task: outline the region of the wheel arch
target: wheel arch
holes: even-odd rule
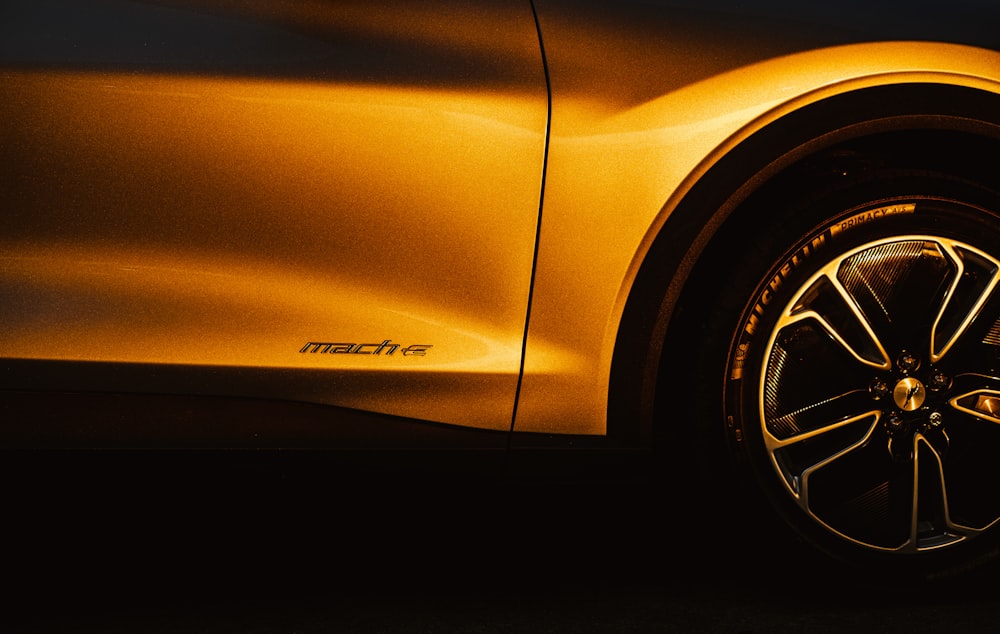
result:
[[[984,177],[988,168],[974,155],[986,145],[1000,155],[1000,93],[964,85],[933,83],[900,83],[860,88],[820,99],[788,112],[750,134],[714,161],[677,202],[668,203],[659,216],[666,218],[642,260],[628,294],[618,327],[611,367],[608,401],[608,437],[617,443],[649,445],[653,440],[657,398],[665,396],[665,379],[676,378],[677,389],[684,389],[686,377],[667,374],[665,350],[684,340],[691,316],[685,313],[686,303],[698,298],[697,273],[704,274],[712,252],[722,247],[723,227],[739,219],[746,220],[742,203],[768,183],[782,182],[805,188],[804,178],[814,185],[843,167],[839,161],[868,160],[871,156],[840,157],[830,149],[856,142],[868,152],[879,152],[866,141],[889,133],[916,144],[929,135],[944,135],[965,146],[957,171],[979,171]]]

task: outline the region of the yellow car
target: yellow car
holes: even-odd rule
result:
[[[734,1],[368,0],[274,2],[262,0],[11,0],[0,8],[0,392],[4,447],[252,447],[427,451],[435,462],[461,455],[483,474],[609,454],[680,478],[664,486],[704,486],[710,500],[741,483],[798,536],[850,565],[934,575],[982,560],[997,548],[1000,416],[1000,7],[991,0],[936,3]]]

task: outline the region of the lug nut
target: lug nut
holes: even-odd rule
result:
[[[932,428],[939,428],[943,424],[943,420],[942,416],[939,412],[935,411],[930,413],[929,418],[929,423]]]
[[[943,372],[939,370],[934,370],[931,374],[929,381],[929,386],[931,390],[939,391],[947,389],[951,384],[950,378]]]
[[[890,388],[887,382],[880,378],[876,378],[870,383],[869,389],[871,396],[876,400],[880,400],[890,393]]]
[[[912,353],[904,350],[899,356],[897,360],[897,366],[902,372],[907,373],[915,371],[920,365],[920,361],[918,357]]]

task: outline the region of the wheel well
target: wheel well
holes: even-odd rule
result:
[[[692,376],[685,371],[684,357],[698,353],[698,312],[692,308],[701,305],[707,294],[719,292],[710,284],[724,253],[734,248],[767,208],[755,203],[774,191],[807,193],[832,185],[840,178],[888,164],[941,171],[982,183],[996,182],[995,157],[1000,156],[1000,96],[981,90],[947,85],[909,84],[865,89],[832,97],[797,110],[766,126],[719,159],[673,209],[646,255],[630,292],[619,328],[611,371],[608,417],[608,439],[623,445],[653,444],[657,406],[690,392]]]

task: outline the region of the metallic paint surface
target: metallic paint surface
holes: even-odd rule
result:
[[[539,12],[553,90],[553,112],[544,209],[524,373],[515,430],[551,433],[603,434],[606,430],[610,368],[622,310],[644,254],[678,202],[700,175],[743,139],[787,113],[824,98],[869,86],[930,81],[1000,92],[1000,54],[977,48],[926,42],[859,43],[797,52],[802,36],[776,32],[766,45],[694,37],[683,29],[688,23],[653,22],[626,14],[609,11],[599,3],[583,3],[595,13],[572,13],[560,3],[541,1]],[[783,49],[793,52],[758,61],[770,51]],[[659,38],[649,35],[662,25]],[[820,41],[836,39],[821,33]]]
[[[91,6],[98,18],[89,28],[75,28],[86,14],[68,0],[38,0],[36,13],[6,14],[0,46],[0,207],[5,218],[0,240],[0,359],[52,361],[60,370],[37,388],[68,389],[76,378],[95,391],[155,391],[157,364],[174,369],[165,391],[299,399],[424,420],[497,430],[510,428],[530,294],[533,293],[515,431],[604,435],[610,367],[623,306],[645,252],[691,184],[739,142],[781,116],[828,96],[885,83],[939,82],[1000,92],[1000,55],[982,48],[926,42],[866,43],[872,37],[845,24],[813,32],[782,16],[780,2],[761,3],[775,12],[738,13],[741,3],[710,2],[712,10],[649,2],[602,3],[536,0],[552,88],[552,129],[533,292],[531,286],[546,132],[546,85],[531,4],[525,0],[410,2],[210,2],[104,0]],[[433,345],[423,358],[300,354],[306,341],[380,342]],[[222,386],[199,381],[213,367],[244,380]],[[56,27],[37,17],[50,9],[70,16]],[[115,17],[137,28],[115,28]],[[93,363],[116,368],[104,375]]]
[[[936,81],[1000,92],[1000,54],[948,45],[913,44],[857,45],[795,55],[747,67],[679,90],[643,106],[605,117],[589,114],[570,99],[566,112],[559,109],[562,102],[556,97],[539,261],[516,429],[523,431],[604,434],[611,361],[620,318],[628,292],[646,250],[675,205],[698,176],[741,139],[793,109],[841,92],[892,82]],[[782,77],[781,91],[760,77]],[[572,255],[576,253],[590,254],[584,262]],[[913,59],[921,59],[924,65],[914,69]]]
[[[376,63],[367,81],[345,81],[77,69],[7,69],[0,72],[3,151],[1,196],[5,226],[0,234],[0,356],[11,359],[234,367],[320,372],[329,375],[327,394],[312,394],[314,401],[376,412],[491,429],[509,429],[520,361],[537,218],[547,109],[545,83],[530,6],[517,3],[471,19],[477,29],[494,16],[498,46],[479,40],[441,5],[437,22],[404,10],[387,22],[360,8],[306,3],[312,18],[326,18],[361,39],[399,40],[410,57],[443,45],[432,33],[450,33],[447,48],[486,48],[498,63],[509,62],[494,86],[482,80],[489,72],[465,78],[419,65],[410,82],[380,78]],[[380,343],[432,345],[425,356],[301,354],[306,341]],[[150,385],[119,373],[97,389],[132,392]],[[298,20],[263,3],[241,19]],[[189,388],[175,383],[166,389],[199,392],[194,380]],[[279,396],[266,389],[246,396]]]

